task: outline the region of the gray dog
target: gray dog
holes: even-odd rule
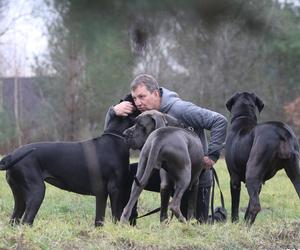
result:
[[[142,149],[135,182],[133,184],[129,201],[123,211],[121,218],[121,222],[127,222],[131,213],[132,209],[138,198],[141,192],[146,185],[154,168],[166,170],[160,171],[161,179],[161,221],[167,217],[167,210],[170,193],[165,191],[170,189],[165,187],[170,185],[170,177],[174,186],[174,191],[173,198],[169,206],[174,215],[182,222],[187,222],[180,210],[180,204],[183,193],[189,188],[190,191],[187,217],[188,219],[194,216],[197,196],[198,184],[199,175],[202,169],[203,148],[199,137],[191,131],[186,129],[172,126],[172,124],[178,125],[178,121],[174,118],[168,115],[155,111],[148,111],[138,116],[137,120],[135,125],[124,132],[130,146],[134,149]]]
[[[261,190],[262,183],[271,178],[275,175],[277,171],[283,168],[292,182],[300,198],[300,179],[299,156],[299,147],[297,139],[290,127],[281,122],[274,121],[257,124],[256,107],[260,113],[264,106],[263,102],[253,93],[242,92],[244,93],[237,93],[228,100],[226,104],[227,108],[231,113],[231,126],[227,137],[225,149],[225,156],[226,162],[230,175],[230,182],[232,202],[232,221],[238,221],[238,215],[240,196],[240,190],[241,182],[245,182],[250,197],[248,207],[245,214],[245,219],[248,224],[252,224],[261,208],[259,200],[259,194]]]

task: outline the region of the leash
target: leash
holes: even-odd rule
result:
[[[161,207],[159,207],[143,215],[137,217],[136,219],[142,218],[147,216],[151,215],[160,211]]]
[[[213,181],[211,197],[211,212],[212,222],[213,224],[215,220],[214,201],[215,188],[215,184],[216,182],[219,189],[221,201],[221,207],[225,212],[225,206],[224,197],[222,192],[220,186],[219,180],[215,169],[213,167],[211,170],[213,174]],[[143,215],[137,217],[136,219],[142,218],[147,216],[151,215],[160,211],[161,207],[159,207]],[[225,216],[227,215],[225,214],[224,214]],[[137,181],[136,179],[135,181]]]
[[[215,181],[217,184],[219,189],[221,200],[221,206],[224,211],[226,211],[225,208],[224,197],[220,187],[219,180],[215,169],[213,168],[212,167],[213,179],[212,191],[211,198],[211,212],[212,224],[214,223],[215,219],[214,202],[214,197],[215,185]],[[223,215],[226,216],[226,214]]]

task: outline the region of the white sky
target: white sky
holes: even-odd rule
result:
[[[51,15],[44,2],[44,0],[8,0],[2,15],[3,19],[1,20],[0,27],[0,33],[9,26],[9,30],[4,35],[0,37],[0,49],[1,71],[0,73],[6,76],[11,76],[17,74],[21,76],[28,76],[32,75],[31,68],[30,66],[33,62],[35,56],[40,56],[47,51],[47,30],[45,24],[46,20],[49,20]]]
[[[279,2],[284,3],[292,3],[296,6],[300,6],[300,0],[278,0]]]

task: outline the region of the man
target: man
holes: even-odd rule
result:
[[[134,103],[126,101],[121,102],[110,109],[106,118],[107,122],[112,115],[114,115],[126,117],[137,108],[141,112],[154,109],[164,113],[170,114],[187,125],[193,127],[195,132],[197,133],[203,145],[205,156],[203,159],[205,169],[199,177],[199,187],[196,213],[196,217],[199,222],[206,222],[208,218],[210,191],[212,184],[212,174],[209,170],[219,158],[222,147],[226,137],[227,121],[225,117],[218,113],[197,106],[191,102],[183,101],[178,95],[178,94],[167,89],[159,86],[157,82],[153,76],[145,74],[139,74],[132,82],[130,88]],[[146,189],[155,191],[159,191],[159,174],[155,173],[153,177],[150,179]],[[183,214],[186,215],[187,203],[187,198],[183,196],[181,209]],[[208,144],[205,133],[205,129],[210,131],[210,141]],[[136,165],[132,165],[130,170],[135,171]]]

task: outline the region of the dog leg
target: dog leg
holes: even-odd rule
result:
[[[114,222],[119,221],[120,219],[123,208],[122,205],[121,192],[121,188],[122,188],[120,184],[118,185],[114,182],[116,181],[110,181],[108,185],[108,191],[110,200],[112,216]]]
[[[95,227],[103,226],[105,217],[105,212],[106,208],[107,198],[108,194],[106,190],[102,190],[102,192],[97,193],[96,198],[96,210],[95,223]]]
[[[189,195],[188,196],[188,205],[187,216],[187,220],[189,220],[193,218],[195,218],[196,207],[198,194],[199,179],[197,177],[196,179],[191,187],[190,191],[189,189],[188,191]]]
[[[138,213],[137,210],[137,202],[136,202],[132,210],[132,212],[130,216],[129,221],[131,226],[135,226],[137,222]]]
[[[260,180],[254,179],[246,179],[246,183],[247,189],[249,196],[250,197],[248,207],[245,216],[245,220],[248,225],[252,225],[254,222],[257,215],[261,210],[260,202],[259,200],[259,196],[261,189],[262,182]]]
[[[180,222],[185,223],[186,223],[186,219],[185,218],[182,214],[180,210],[180,200],[181,202],[180,196],[182,197],[184,190],[183,192],[179,189],[175,190],[174,196],[169,206],[172,212]]]
[[[170,209],[180,222],[186,223],[186,219],[185,218],[182,214],[180,209],[181,199],[184,193],[187,189],[190,183],[191,175],[191,173],[187,170],[191,169],[188,167],[183,168],[188,171],[181,171],[181,173],[179,173],[179,176],[185,176],[188,178],[182,178],[175,181],[175,188],[173,198],[169,206],[171,208]]]
[[[231,212],[232,222],[238,222],[239,218],[239,209],[240,197],[241,185],[240,181],[235,181],[231,180],[230,182],[231,200]],[[231,179],[233,179],[232,177]]]
[[[7,183],[8,183],[12,191],[14,199],[14,207],[13,212],[10,219],[10,224],[13,226],[19,224],[24,213],[26,208],[26,203],[25,196],[26,194],[24,189],[21,187],[26,185],[25,184],[17,173],[12,171],[7,171],[6,176]]]
[[[298,196],[300,200],[300,176],[299,178],[295,179],[297,178],[291,180],[298,195]]]
[[[295,189],[298,195],[298,196],[300,200],[300,176],[299,176],[295,178],[290,178],[291,182],[292,182]]]
[[[300,198],[300,169],[298,157],[292,157],[294,158],[290,160],[286,163],[285,164],[285,168],[284,168],[287,175],[293,184],[295,189],[297,193],[299,198]]]
[[[43,182],[38,185],[31,186],[31,189],[27,191],[26,196],[26,208],[24,216],[22,222],[23,224],[27,224],[32,225],[35,217],[41,205],[44,198],[45,192],[45,186],[44,182]]]
[[[160,217],[160,222],[163,222],[167,220],[168,218],[168,207],[169,201],[171,194],[171,189],[170,180],[168,176],[168,174],[165,170],[161,168],[160,171],[160,177],[161,181],[160,186],[161,206]]]
[[[132,188],[130,196],[130,198],[122,213],[122,215],[120,221],[122,223],[126,223],[128,222],[132,212],[132,210],[135,205],[137,201],[139,196],[143,189],[143,186],[137,186],[137,185],[134,181]]]
[[[14,208],[10,221],[11,225],[18,225],[25,211],[26,207],[24,196],[19,188],[13,185],[10,185],[13,194],[14,200]]]
[[[246,211],[244,217],[245,222],[249,216],[249,215],[250,201],[249,199]]]

